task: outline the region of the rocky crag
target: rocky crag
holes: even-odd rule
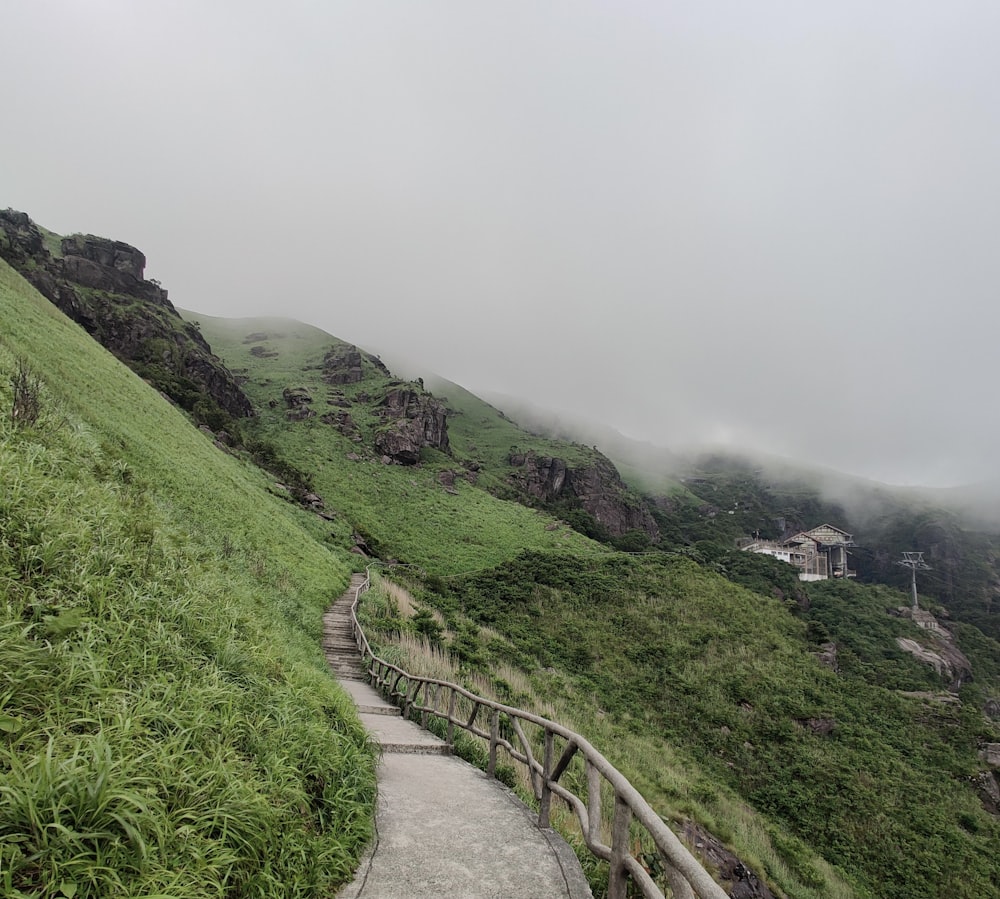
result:
[[[595,453],[593,461],[585,466],[573,467],[561,458],[543,456],[531,451],[524,452],[512,451],[507,460],[513,470],[506,479],[516,490],[546,505],[565,503],[571,506],[578,505],[614,538],[636,531],[646,535],[651,542],[659,542],[659,529],[647,506],[628,491],[613,463],[601,454]]]
[[[132,369],[200,421],[216,429],[226,426],[226,418],[244,418],[253,414],[252,406],[233,374],[218,360],[196,326],[183,320],[158,282],[144,278],[145,256],[130,244],[91,235],[75,235],[61,238],[38,227],[27,214],[9,209],[0,211],[0,256],[30,282],[36,289]]]

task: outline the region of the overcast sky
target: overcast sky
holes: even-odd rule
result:
[[[1000,354],[1000,2],[955,0],[596,2],[396,0],[134,2],[130,0],[36,0],[3,5],[0,205],[22,209],[53,231],[98,233],[137,245],[176,305],[215,315],[287,314],[391,358],[402,354],[468,388],[526,396],[538,404],[604,421],[630,435],[670,446],[705,440],[764,450],[898,483],[944,484],[1000,476]]]

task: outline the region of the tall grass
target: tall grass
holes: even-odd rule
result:
[[[352,705],[326,672],[317,641],[323,607],[344,586],[349,566],[315,539],[321,530],[298,511],[267,495],[265,478],[216,450],[185,419],[0,264],[0,673],[0,895],[15,897],[319,897],[348,879],[371,832],[375,756]],[[23,358],[37,376],[38,415],[32,423],[13,417],[12,378]]]

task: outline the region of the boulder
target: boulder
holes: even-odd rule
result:
[[[304,387],[287,387],[282,390],[282,395],[290,409],[294,409],[309,405],[314,401],[309,391]]]

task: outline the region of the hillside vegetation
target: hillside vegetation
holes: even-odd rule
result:
[[[316,897],[349,878],[371,830],[375,758],[349,701],[329,677],[319,650],[320,612],[350,577],[347,557],[325,545],[318,519],[268,492],[270,483],[259,470],[220,452],[203,433],[0,262],[0,782],[0,894],[13,897]]]
[[[384,395],[402,386],[374,357],[361,357],[362,374],[354,384],[332,384],[324,357],[342,354],[341,342],[312,328],[279,321],[221,321],[197,317],[214,350],[241,376],[261,415],[248,425],[310,476],[338,530],[362,532],[369,552],[419,566],[410,582],[420,608],[415,617],[388,616],[382,636],[415,664],[428,652],[450,657],[458,677],[490,685],[507,701],[529,704],[538,700],[593,739],[682,830],[700,824],[718,835],[779,894],[800,897],[984,896],[1000,893],[1000,870],[992,853],[1000,828],[988,805],[988,774],[976,752],[997,736],[997,729],[980,711],[983,699],[996,691],[997,644],[985,636],[962,640],[981,675],[956,704],[944,691],[946,681],[899,649],[895,638],[921,639],[912,621],[889,614],[908,599],[894,590],[835,583],[804,588],[787,565],[731,550],[733,537],[768,511],[768,496],[751,494],[755,482],[702,478],[697,486],[686,484],[653,510],[665,539],[651,554],[637,557],[613,552],[614,540],[588,541],[564,524],[575,512],[519,493],[511,476],[511,445],[582,464],[596,451],[523,431],[495,409],[455,385],[437,383],[433,401],[447,409],[448,448],[424,447],[416,464],[393,464],[372,449],[385,420],[378,412]],[[838,510],[805,488],[785,505],[805,516]],[[696,492],[718,484],[719,506],[708,516]],[[817,658],[831,640],[841,651],[836,671]],[[352,427],[343,431],[343,418],[324,418],[324,407],[349,409]],[[405,382],[406,389],[422,395],[422,382]]]
[[[386,427],[375,411],[386,394],[401,387],[423,395],[420,384],[397,380],[372,357],[361,356],[361,378],[353,383],[332,385],[324,379],[324,357],[348,345],[315,328],[286,320],[226,320],[184,313],[197,322],[214,349],[234,372],[246,379],[242,387],[259,411],[255,419],[244,424],[245,432],[279,447],[283,456],[308,473],[310,485],[323,500],[332,532],[346,544],[356,535],[377,555],[421,566],[443,575],[491,566],[529,548],[587,553],[607,551],[553,516],[513,501],[514,491],[504,483],[497,460],[510,450],[510,439],[529,437],[504,424],[496,410],[478,445],[450,423],[462,419],[449,417],[449,434],[454,445],[450,454],[429,446],[421,449],[419,465],[387,464],[373,446],[378,431]],[[345,427],[328,416],[341,410],[329,400],[346,403],[351,425]],[[298,390],[310,400],[291,409],[285,392]],[[531,447],[541,451],[554,445],[539,437]],[[293,418],[298,407],[314,412],[308,418]]]
[[[850,490],[716,456],[697,460],[684,476],[629,452],[628,468],[650,494],[642,498],[597,448],[524,428],[457,385],[397,379],[378,358],[310,326],[278,319],[229,321],[175,311],[158,285],[140,281],[169,344],[198,345],[218,374],[253,403],[253,415],[206,414],[186,383],[179,404],[213,429],[197,430],[183,413],[112,358],[4,265],[0,269],[0,442],[3,617],[0,622],[0,883],[12,896],[322,896],[347,877],[370,831],[374,759],[349,705],[326,673],[319,650],[320,613],[365,555],[393,563],[413,594],[405,602],[388,584],[371,598],[370,621],[386,651],[562,720],[588,736],[625,772],[693,847],[717,859],[728,846],[733,894],[819,899],[1000,896],[1000,778],[986,763],[983,745],[1000,742],[1000,646],[994,638],[996,554],[988,534],[973,534],[948,513],[854,484]],[[876,534],[854,558],[867,578],[889,580],[889,542],[925,539],[943,579],[922,613],[971,662],[972,678],[948,679],[900,648],[927,640],[893,586],[833,582],[803,586],[789,565],[732,549],[737,535],[825,521],[852,528]],[[139,272],[138,250],[97,238],[59,239],[15,214],[7,245],[34,278],[96,272],[118,284],[102,254],[122,251]],[[152,372],[118,343],[116,352],[161,389],[186,365],[184,354],[159,353],[165,368]],[[118,310],[143,334],[144,302],[115,303]]]

